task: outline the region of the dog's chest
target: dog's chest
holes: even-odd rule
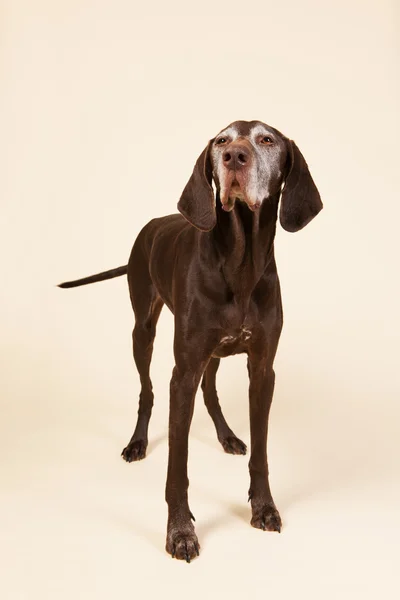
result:
[[[251,298],[242,296],[241,298],[236,298],[231,302],[219,307],[213,314],[212,328],[218,330],[218,345],[214,355],[222,357],[247,351],[248,347],[256,336],[258,321],[257,309]]]

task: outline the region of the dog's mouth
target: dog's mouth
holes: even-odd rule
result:
[[[223,211],[230,212],[234,207],[236,199],[237,200],[245,202],[249,208],[253,211],[257,210],[262,203],[258,200],[251,198],[248,192],[248,178],[246,173],[242,171],[228,171],[225,175],[224,180],[221,185],[220,195]]]
[[[240,184],[236,178],[236,176],[232,183],[230,191],[230,195],[243,195]]]

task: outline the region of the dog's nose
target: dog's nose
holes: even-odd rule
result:
[[[238,170],[245,167],[249,160],[249,153],[246,147],[241,145],[233,145],[227,149],[223,155],[223,163],[225,167],[231,170]]]

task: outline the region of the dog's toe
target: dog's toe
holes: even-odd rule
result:
[[[176,558],[190,563],[192,559],[199,555],[200,547],[197,537],[194,532],[192,533],[180,533],[175,531],[173,535],[169,535],[167,538],[166,551],[171,554],[172,558]]]
[[[222,439],[221,442],[223,448],[226,453],[238,455],[245,455],[247,451],[247,447],[245,443],[235,436],[233,434]]]
[[[282,523],[281,518],[277,509],[273,504],[267,504],[262,507],[259,510],[253,511],[253,516],[251,520],[251,524],[253,527],[261,529],[265,531],[275,531],[280,533],[282,527]]]
[[[130,442],[122,451],[121,455],[125,461],[129,463],[136,461],[141,460],[146,457],[147,442],[143,440],[136,440]]]

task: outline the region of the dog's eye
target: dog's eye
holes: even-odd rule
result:
[[[268,136],[264,136],[261,140],[261,143],[266,145],[270,145],[274,143],[273,142],[272,138]]]
[[[217,145],[221,145],[226,143],[227,141],[227,139],[223,137],[221,138],[219,138],[216,142]]]

